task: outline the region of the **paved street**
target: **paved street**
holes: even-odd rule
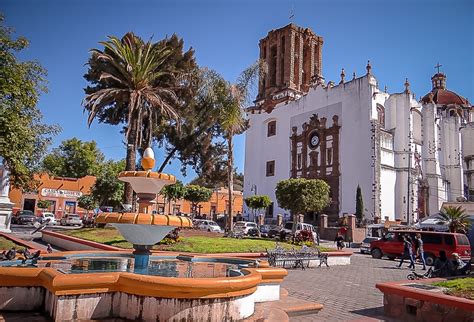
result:
[[[394,321],[383,318],[383,294],[374,285],[379,282],[385,281],[404,280],[410,271],[406,268],[408,263],[404,264],[404,269],[395,268],[399,261],[381,260],[374,259],[369,255],[363,255],[355,253],[351,259],[351,265],[345,266],[335,266],[328,268],[321,268],[301,270],[289,270],[289,274],[282,284],[288,291],[291,296],[324,304],[324,309],[317,314],[291,318],[291,321],[332,321],[375,320]],[[417,270],[422,269],[417,264]]]

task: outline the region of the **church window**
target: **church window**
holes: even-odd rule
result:
[[[332,164],[333,149],[332,148],[328,148],[327,151],[327,165],[332,165]]]
[[[268,122],[267,131],[267,137],[273,136],[276,135],[276,122],[275,120]]]
[[[449,115],[449,116],[453,117],[451,116],[455,116],[455,111],[454,110],[450,110]]]
[[[270,57],[271,61],[270,68],[270,86],[275,86],[276,84],[276,77],[277,57],[277,50],[276,46],[272,46],[270,52]]]
[[[385,128],[385,111],[383,106],[379,104],[377,104],[377,119],[379,123],[382,128]]]
[[[300,152],[297,156],[297,169],[301,169],[302,165],[302,156]]]
[[[267,161],[266,166],[266,175],[267,177],[276,175],[275,174],[275,161],[274,160],[270,161]]]

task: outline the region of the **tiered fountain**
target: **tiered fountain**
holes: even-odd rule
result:
[[[192,227],[192,221],[186,217],[149,214],[150,208],[157,194],[164,186],[175,182],[175,176],[150,171],[155,163],[152,149],[146,149],[142,163],[144,171],[127,171],[120,173],[119,179],[130,183],[138,196],[139,213],[102,213],[96,218],[97,224],[115,226],[127,241],[133,244],[134,252],[96,252],[90,251],[57,253],[26,266],[17,260],[0,263],[0,310],[21,311],[43,311],[56,320],[121,318],[135,320],[171,321],[194,320],[218,321],[243,319],[253,315],[255,302],[279,300],[280,283],[287,274],[285,269],[269,268],[266,262],[239,258],[172,253],[152,254],[151,247],[164,238],[174,227]]]

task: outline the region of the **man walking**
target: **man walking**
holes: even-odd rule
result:
[[[415,247],[415,251],[416,255],[420,260],[422,262],[423,266],[422,270],[426,270],[426,264],[424,255],[423,242],[421,238],[421,234],[417,232],[416,236]]]
[[[407,267],[413,269],[415,268],[415,265],[413,255],[413,251],[412,244],[407,236],[403,236],[404,246],[404,252],[400,262],[398,266],[398,268],[401,268],[402,265],[406,256],[408,256],[410,260],[410,265]]]

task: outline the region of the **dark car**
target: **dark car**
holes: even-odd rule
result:
[[[269,237],[269,233],[271,229],[272,229],[277,226],[272,225],[264,224],[266,225],[261,225],[259,229],[262,237]]]
[[[280,233],[282,229],[282,227],[275,225],[276,226],[272,226],[269,230],[267,235],[269,239],[270,238],[280,237]]]
[[[33,212],[28,210],[24,210],[22,211],[18,211],[15,216],[12,217],[12,224],[32,224],[36,222],[38,220],[37,219]]]

